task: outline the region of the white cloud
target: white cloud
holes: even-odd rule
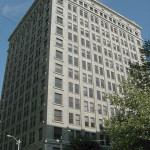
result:
[[[14,5],[13,3],[13,5],[9,4],[5,4],[3,8],[2,9],[2,15],[7,17],[10,18],[15,18],[15,17],[19,19],[20,19],[20,18],[27,10],[31,4],[33,2],[29,1],[27,2],[26,0],[26,2],[19,4]]]

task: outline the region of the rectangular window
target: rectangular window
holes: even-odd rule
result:
[[[87,96],[87,87],[83,87],[83,95],[86,96]]]
[[[57,13],[61,14],[62,16],[63,12],[63,9],[59,7],[57,7]]]
[[[63,18],[57,16],[57,23],[61,24],[62,26],[63,22]]]
[[[80,115],[77,114],[75,115],[76,125],[80,125]]]
[[[84,111],[88,111],[88,102],[86,101],[84,101]]]
[[[95,125],[95,119],[91,117],[90,121],[91,119],[91,127],[93,127],[94,129]]]
[[[63,53],[59,51],[56,51],[56,58],[60,60],[63,60]]]
[[[82,68],[85,69],[86,69],[86,62],[84,61],[82,61]]]
[[[80,109],[80,103],[79,99],[75,98],[75,107],[76,109]]]
[[[60,110],[54,109],[54,120],[57,121],[62,121],[62,111]]]
[[[79,72],[78,71],[74,71],[74,79],[77,79],[78,81],[79,77]]]
[[[68,58],[68,62],[69,64],[73,64],[73,60],[72,56],[69,55]]]
[[[56,46],[63,47],[63,40],[56,38]]]
[[[102,114],[102,105],[98,104],[98,113],[101,114]]]
[[[57,3],[61,4],[62,6],[63,4],[63,0],[57,0]]]
[[[91,84],[92,84],[92,76],[90,75],[88,75],[88,83]]]
[[[69,113],[69,123],[72,124],[74,123],[73,117],[73,113]]]
[[[69,68],[68,71],[68,77],[73,78],[73,70]]]
[[[100,91],[97,91],[97,99],[100,100],[101,100],[101,95]]]
[[[105,106],[103,106],[103,115],[107,115],[107,107]]]
[[[73,92],[73,83],[69,82],[69,92]]]
[[[104,81],[105,80],[101,79],[101,87],[104,88],[105,86],[104,85]]]
[[[55,103],[58,104],[62,104],[62,94],[56,93],[55,94]]]
[[[74,56],[74,66],[78,66],[78,58],[75,58]]]
[[[75,84],[75,93],[78,94],[79,94],[79,85],[77,84]]]
[[[90,72],[91,70],[91,63],[87,63],[88,69]]]
[[[91,97],[92,99],[93,95],[93,89],[91,88],[89,88],[89,97]]]
[[[83,82],[85,82],[86,84],[87,80],[87,76],[84,72],[83,75]]]
[[[68,40],[71,40],[72,42],[72,33],[68,32]]]
[[[108,89],[111,90],[111,82],[108,82]]]
[[[62,88],[62,79],[58,78],[55,78],[55,87],[58,88]]]
[[[60,35],[63,35],[63,29],[58,27],[57,28],[56,33]]]
[[[100,69],[100,75],[104,75],[104,72],[102,67],[98,68]]]
[[[94,104],[92,103],[90,103],[90,112],[94,112]]]
[[[69,107],[72,108],[73,108],[73,97],[69,97]]]
[[[99,78],[96,77],[96,86],[100,86]]]
[[[55,64],[55,72],[58,73],[62,74],[62,69],[63,71],[62,67],[63,69],[62,65],[58,64]]]
[[[54,127],[54,139],[60,139],[62,134],[62,128],[56,127]]]
[[[85,126],[87,126],[88,128],[89,124],[89,117],[87,116],[85,116]]]

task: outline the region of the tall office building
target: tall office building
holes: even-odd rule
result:
[[[109,118],[113,115],[117,115],[117,109],[111,105],[111,101],[104,98],[104,93],[111,93],[115,91],[122,92],[122,89],[116,86],[128,76],[128,64],[131,59],[132,63],[140,60],[139,48],[142,44],[141,33],[141,27],[109,8],[95,0],[35,0],[33,4],[18,25],[12,34],[9,39],[9,46],[1,100],[1,110],[0,114],[1,122],[1,150],[16,150],[16,144],[14,139],[6,136],[11,135],[21,140],[21,150],[54,150],[59,149],[60,145],[57,141],[61,135],[65,135],[63,139],[63,143],[68,143],[69,138],[73,138],[81,134],[86,134],[94,137],[99,141],[101,145],[109,145],[109,138],[103,134],[104,124],[104,118]]]

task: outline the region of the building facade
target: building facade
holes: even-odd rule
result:
[[[117,108],[111,105],[111,100],[106,100],[104,96],[107,93],[111,93],[117,91],[121,93],[123,91],[117,85],[127,78],[129,61],[136,62],[140,59],[139,49],[142,44],[141,31],[141,27],[114,11],[95,0],[35,0],[30,8],[9,38],[9,46],[1,99],[1,110],[0,114],[1,122],[1,150],[16,150],[16,143],[12,138],[8,138],[7,135],[12,135],[21,140],[21,150],[54,150],[59,149],[60,145],[57,141],[64,133],[66,133],[62,143],[68,144],[68,140],[81,134],[86,134],[93,137],[100,142],[101,145],[105,146],[109,145],[109,138],[103,134],[104,124],[104,118],[109,118],[113,115],[117,115]],[[66,130],[70,130],[69,134]]]

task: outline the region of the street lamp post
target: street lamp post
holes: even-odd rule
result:
[[[19,139],[18,141],[14,136],[8,135],[7,136],[7,137],[12,138],[16,141],[16,143],[18,146],[18,150],[20,150],[20,148],[21,140]]]
[[[67,135],[65,134],[71,131],[69,130],[68,130],[60,137],[60,141],[58,138],[57,141],[58,142],[60,143],[60,150],[63,150],[63,144],[62,144],[64,136]]]

